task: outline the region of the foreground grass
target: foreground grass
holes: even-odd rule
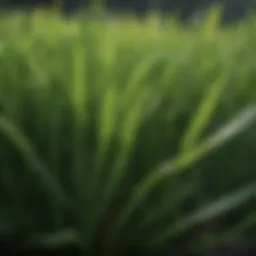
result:
[[[19,13],[9,17],[2,17],[0,25],[1,44],[0,63],[0,99],[2,110],[0,118],[1,142],[1,182],[3,203],[2,208],[10,218],[2,217],[3,222],[10,224],[3,231],[23,232],[26,243],[39,243],[46,246],[67,239],[74,239],[86,252],[107,254],[122,253],[128,248],[142,247],[153,251],[159,250],[166,241],[172,246],[176,239],[188,235],[191,246],[200,248],[228,240],[232,241],[243,236],[254,236],[255,219],[251,201],[255,195],[254,151],[255,147],[255,100],[256,96],[254,55],[256,44],[254,21],[249,21],[236,28],[225,30],[217,29],[214,10],[200,27],[183,28],[172,19],[160,23],[157,16],[152,15],[142,22],[130,17],[109,20],[88,18],[81,16],[71,20],[65,20],[53,13],[37,12],[29,16]],[[39,236],[43,233],[51,233],[46,238]]]

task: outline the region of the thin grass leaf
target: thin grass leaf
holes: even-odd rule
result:
[[[202,159],[205,155],[220,147],[224,145],[231,139],[242,133],[252,125],[256,119],[256,106],[251,106],[246,108],[246,109],[230,122],[219,129],[216,133],[211,136],[198,146],[191,152],[179,155],[173,160],[167,162],[161,165],[150,172],[149,175],[136,186],[129,200],[123,210],[118,217],[117,220],[106,241],[106,245],[112,245],[119,233],[128,221],[131,216],[139,205],[160,182],[164,179],[173,175],[176,175],[186,170],[187,167]]]
[[[204,25],[202,28],[202,33],[201,35],[203,40],[207,42],[214,40],[217,32],[219,32],[219,30],[218,29],[220,24],[222,12],[220,5],[216,4],[212,7],[212,8],[208,10],[206,17],[205,15]]]
[[[208,233],[206,237],[202,235],[201,241],[204,245],[204,247],[208,248],[212,248],[217,245],[226,244],[230,243],[230,241],[238,241],[242,239],[243,240],[244,235],[246,231],[255,229],[256,225],[256,211],[253,211],[247,216],[239,223],[232,227],[227,230],[222,231],[215,234]]]
[[[181,219],[177,224],[171,224],[165,231],[161,230],[161,232],[155,234],[154,238],[151,242],[151,246],[158,246],[163,243],[167,240],[177,236],[194,227],[213,220],[227,214],[231,212],[252,200],[256,198],[256,184],[251,184],[240,190],[232,193],[228,195],[222,197],[214,202],[208,204],[197,210],[189,216]]]
[[[127,109],[130,103],[139,91],[140,91],[145,88],[141,85],[144,85],[146,79],[150,73],[150,72],[156,64],[158,59],[163,56],[160,54],[150,54],[152,55],[148,56],[140,61],[134,68],[132,73],[129,78],[127,82],[127,86],[124,89],[122,95],[123,96],[121,100],[123,108]]]
[[[70,90],[71,88],[71,102],[73,109],[73,136],[74,134],[73,143],[73,171],[72,169],[74,180],[78,193],[82,193],[84,190],[84,185],[83,181],[85,168],[85,151],[84,146],[86,134],[86,126],[85,126],[87,119],[87,101],[89,96],[88,92],[86,57],[86,49],[82,43],[83,42],[76,42],[74,46],[72,57],[72,74],[70,83],[71,83]]]
[[[100,117],[99,126],[99,132],[98,136],[99,146],[95,161],[95,167],[94,171],[98,173],[95,178],[98,179],[100,178],[100,173],[102,170],[101,168],[112,140],[115,134],[116,128],[117,119],[119,112],[118,105],[118,100],[119,96],[117,91],[116,88],[112,88],[110,87],[105,93],[105,94],[102,98],[100,103],[100,110],[99,119]]]
[[[70,87],[71,91],[71,100],[73,107],[76,120],[83,123],[86,121],[87,113],[86,105],[88,94],[87,74],[86,57],[86,49],[82,43],[83,42],[77,42],[74,46],[72,57],[72,75],[70,83],[71,83]]]
[[[0,118],[0,129],[3,135],[9,138],[9,139],[24,158],[25,161],[32,167],[31,169],[39,178],[39,179],[43,184],[45,188],[45,192],[50,194],[51,196],[55,198],[56,203],[62,202],[66,202],[67,198],[63,190],[60,185],[55,179],[51,172],[42,161],[37,154],[32,144],[23,134],[19,132],[13,124],[8,121],[5,117],[1,115]]]
[[[132,152],[135,141],[136,143],[136,138],[137,132],[143,118],[144,110],[144,106],[147,99],[148,94],[142,94],[144,95],[138,94],[141,96],[135,99],[128,112],[125,116],[122,123],[120,124],[119,129],[120,149],[113,164],[113,167],[108,179],[104,188],[105,193],[104,194],[104,202],[108,202],[113,195],[122,184],[124,178],[127,172],[125,168],[129,161],[130,153]]]
[[[193,147],[197,144],[200,137],[209,123],[214,112],[214,111],[218,105],[221,98],[223,92],[226,87],[227,82],[228,78],[226,72],[213,83],[207,91],[196,113],[193,117],[189,126],[188,127],[181,144],[181,151],[185,152],[193,149]]]
[[[171,212],[175,211],[180,213],[179,209],[177,209],[177,205],[185,199],[188,198],[189,195],[193,194],[196,189],[194,184],[190,184],[189,186],[185,186],[185,188],[184,189],[183,185],[177,193],[177,196],[176,193],[173,200],[173,198],[171,199],[172,203],[170,205],[170,197],[168,194],[163,202],[164,207],[162,206],[157,207],[157,208],[147,212],[144,217],[141,221],[138,226],[138,229],[142,230],[144,228],[148,227],[163,217],[164,217]]]
[[[99,92],[100,96],[99,103],[99,121],[97,130],[98,130],[97,138],[98,142],[98,148],[96,153],[95,160],[94,175],[92,183],[98,182],[101,176],[103,170],[102,166],[106,158],[109,147],[116,131],[116,124],[118,119],[119,113],[119,107],[118,103],[120,98],[120,93],[117,87],[117,70],[116,62],[117,54],[115,50],[118,46],[116,40],[114,43],[108,35],[113,32],[100,26],[97,36],[101,35],[101,39],[99,43],[97,51],[97,55],[99,63],[99,70],[98,70],[101,74],[97,79],[97,86],[99,86]],[[94,188],[98,187],[95,183]]]
[[[74,229],[70,228],[70,229],[61,230],[53,233],[45,233],[38,235],[36,235],[31,238],[27,240],[24,247],[30,248],[35,246],[41,248],[51,249],[55,249],[63,247],[69,245],[77,245],[81,242],[81,238],[79,234]]]

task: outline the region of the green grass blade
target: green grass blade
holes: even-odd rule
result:
[[[164,232],[163,229],[160,233],[156,233],[153,240],[151,243],[152,246],[156,246],[175,236],[179,235],[187,230],[192,228],[198,225],[211,221],[221,216],[226,215],[232,211],[244,205],[256,197],[256,184],[252,184],[240,190],[220,198],[220,199],[208,204],[200,209],[198,209],[188,217],[183,218],[176,224],[171,224]]]
[[[207,154],[208,154],[213,150],[222,146],[230,140],[246,130],[256,119],[256,107],[253,106],[246,109],[233,120],[223,127],[219,129],[216,133],[211,136],[198,146],[191,152],[179,155],[173,160],[167,161],[149,173],[149,175],[136,186],[129,200],[123,210],[120,214],[117,219],[116,224],[111,231],[108,237],[106,244],[112,244],[118,234],[122,229],[138,206],[139,206],[143,199],[147,197],[150,192],[164,179],[173,175],[178,174],[186,170],[186,167],[190,166],[201,159]]]
[[[17,130],[15,126],[8,121],[4,116],[0,116],[0,129],[3,135],[9,138],[9,139],[24,158],[25,161],[32,167],[31,169],[39,178],[39,179],[43,184],[45,188],[45,192],[50,194],[53,198],[54,196],[56,202],[66,202],[67,198],[63,190],[60,185],[55,179],[51,172],[42,161],[37,154],[32,144],[22,133]]]
[[[227,76],[228,75],[224,74],[216,80],[210,87],[203,99],[196,114],[194,115],[188,128],[187,127],[187,131],[184,136],[181,145],[181,151],[184,152],[194,149],[192,148],[197,144],[199,139],[207,125],[208,125],[214,111],[217,107],[219,103],[220,99],[225,88],[227,83]]]

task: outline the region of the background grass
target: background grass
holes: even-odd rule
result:
[[[1,141],[1,233],[7,239],[22,233],[22,244],[38,243],[42,246],[55,246],[64,241],[75,240],[84,252],[108,254],[123,253],[129,248],[141,248],[157,252],[167,243],[171,249],[182,243],[198,251],[217,243],[255,237],[255,211],[252,204],[255,199],[255,128],[256,70],[254,53],[256,49],[256,24],[253,18],[235,27],[222,30],[218,26],[218,11],[213,9],[200,26],[183,27],[174,19],[161,20],[156,14],[149,14],[144,21],[131,16],[115,18],[94,18],[83,15],[68,20],[55,13],[39,11],[30,14],[18,13],[0,17],[0,91],[1,113],[0,119]]]

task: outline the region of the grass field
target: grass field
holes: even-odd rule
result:
[[[235,27],[220,29],[217,22],[217,12],[214,8],[200,26],[183,27],[174,18],[161,21],[157,15],[151,14],[142,21],[130,16],[109,19],[91,18],[81,15],[67,21],[55,13],[39,11],[26,15],[20,12],[0,17],[0,97],[1,109],[0,122],[1,178],[0,233],[10,242],[18,234],[22,234],[22,244],[30,246],[34,244],[47,247],[74,241],[86,253],[108,255],[123,254],[130,248],[138,248],[144,252],[158,252],[167,245],[174,250],[178,245],[199,252],[213,245],[245,239],[255,239],[256,217],[255,204],[256,96],[256,67],[255,63],[256,41],[256,20],[250,19]]]

